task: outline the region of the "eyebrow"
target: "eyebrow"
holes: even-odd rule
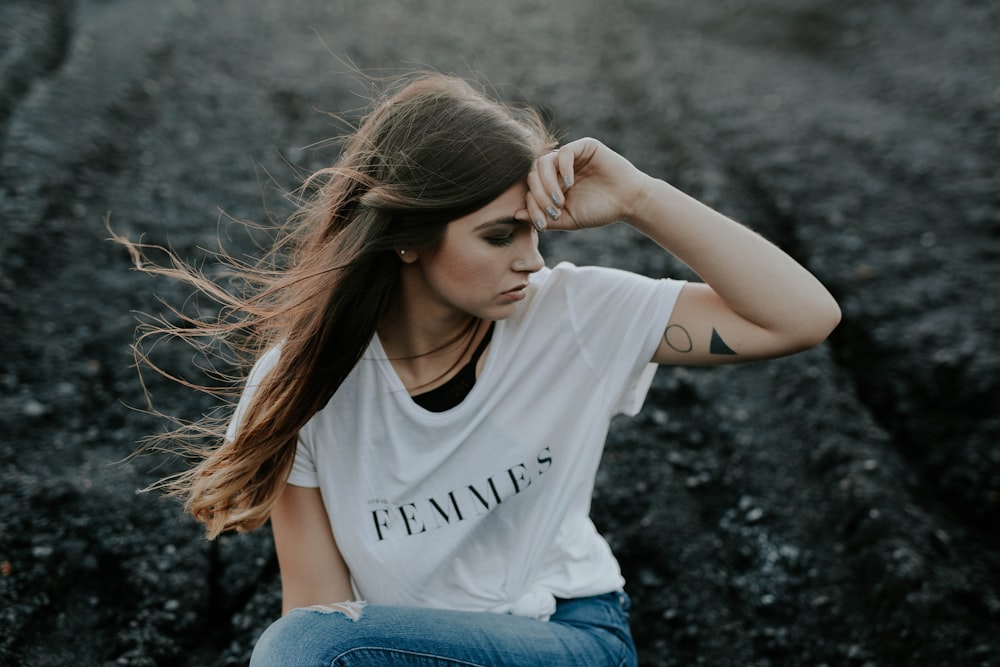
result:
[[[508,225],[519,225],[530,224],[526,221],[520,220],[511,216],[506,216],[481,223],[475,229],[476,232],[493,226]]]

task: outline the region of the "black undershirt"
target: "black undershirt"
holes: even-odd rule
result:
[[[471,390],[476,382],[476,369],[477,363],[490,341],[493,333],[495,322],[491,322],[486,333],[474,352],[469,362],[458,371],[454,376],[441,386],[419,394],[413,395],[412,399],[423,408],[433,412],[443,412],[460,404]]]

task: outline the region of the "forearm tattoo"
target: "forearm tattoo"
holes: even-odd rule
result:
[[[689,332],[682,326],[678,324],[672,324],[666,328],[664,335],[664,340],[669,347],[675,351],[682,354],[690,353],[693,349],[693,341]],[[736,355],[737,353],[724,342],[717,330],[713,327],[710,342],[709,353],[717,355]]]

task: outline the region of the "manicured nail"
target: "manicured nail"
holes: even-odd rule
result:
[[[534,225],[536,230],[540,232],[544,230],[546,226],[544,219],[540,216],[534,219]]]
[[[550,218],[554,221],[558,219],[560,213],[551,205],[546,207],[546,212]]]
[[[562,180],[564,188],[569,189],[572,185],[569,176],[563,176]]]
[[[554,205],[559,207],[562,203],[562,199],[560,194],[556,192],[552,192],[550,196]]]

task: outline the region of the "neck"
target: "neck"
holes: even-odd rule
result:
[[[401,268],[399,287],[394,301],[377,329],[384,349],[391,359],[408,359],[446,355],[450,350],[461,349],[463,340],[468,338],[468,332],[475,329],[475,318],[467,313],[434,298],[418,267],[405,263]]]
[[[435,358],[452,356],[467,345],[470,336],[474,337],[480,328],[481,320],[465,313],[453,317],[438,319],[430,318],[423,314],[417,314],[408,309],[393,309],[378,328],[378,334],[384,350],[391,360],[412,360],[420,358]]]
[[[408,264],[403,266],[397,297],[378,328],[378,333],[383,349],[406,388],[412,393],[430,390],[448,379],[469,360],[488,329],[483,320],[442,301],[426,284],[418,267]]]
[[[481,320],[467,315],[463,318],[445,322],[428,323],[421,318],[414,318],[401,315],[388,319],[378,332],[382,346],[394,369],[409,393],[414,394],[432,389],[446,381],[469,360],[482,336],[488,329]]]

